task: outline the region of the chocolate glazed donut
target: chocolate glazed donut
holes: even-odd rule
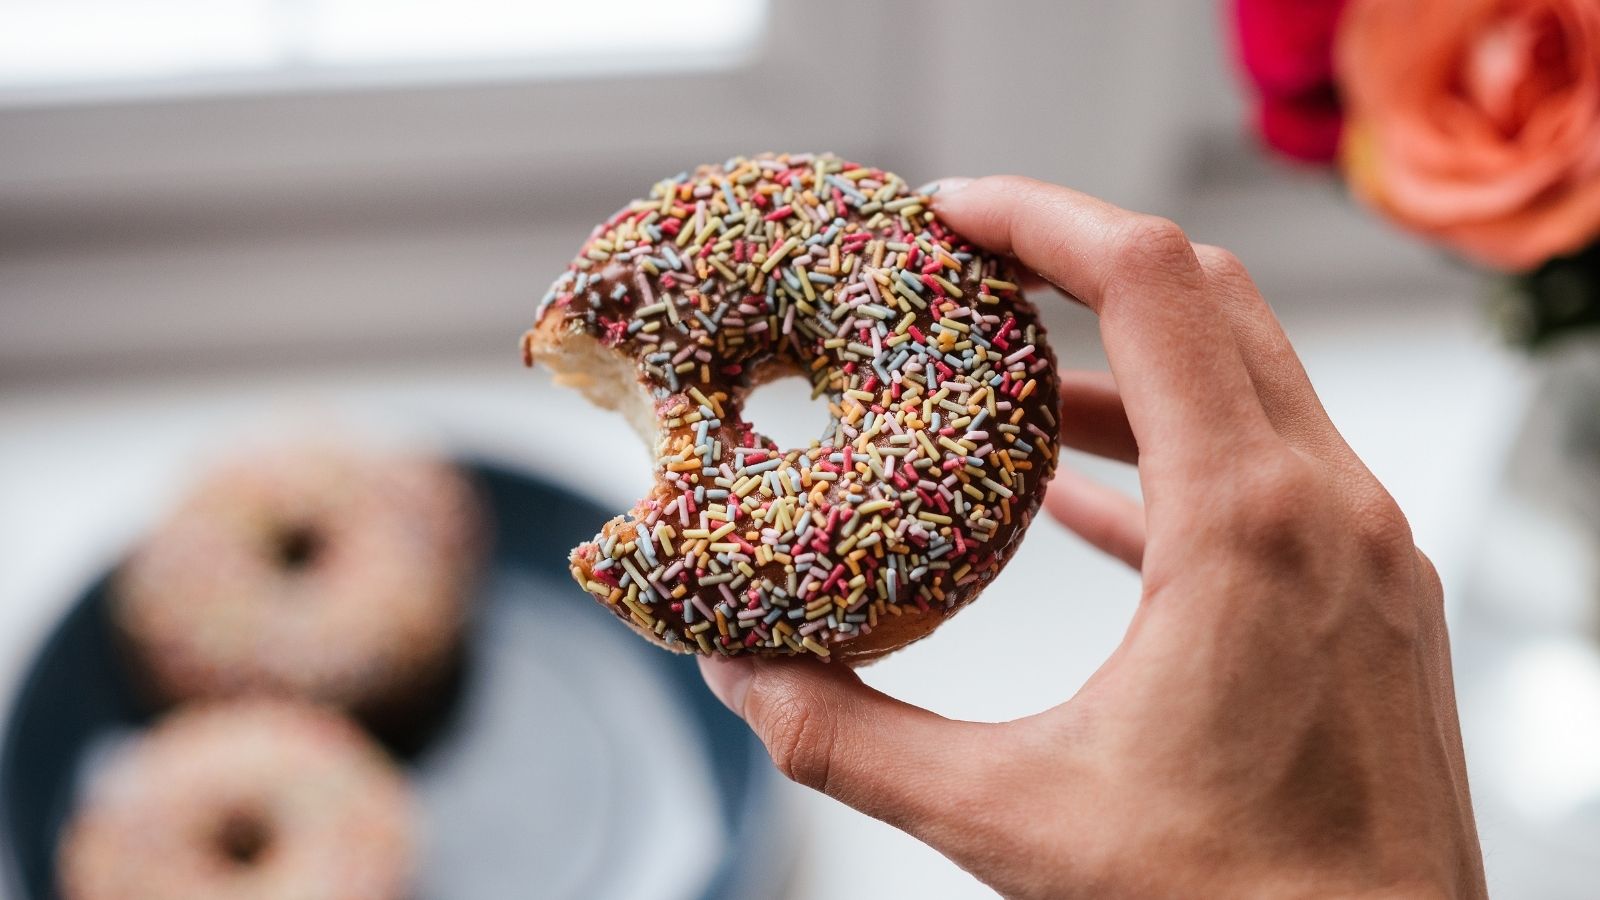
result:
[[[538,307],[535,327],[523,338],[525,362],[540,361],[602,406],[622,410],[655,452],[653,491],[571,554],[573,578],[639,633],[677,652],[811,656],[863,663],[925,636],[984,589],[1014,552],[1057,464],[1057,377],[1042,328],[1004,259],[977,251],[940,224],[926,201],[895,175],[825,155],[778,155],[732,159],[663,181],[598,227]],[[780,449],[741,418],[741,402],[758,384],[798,372],[827,400],[832,419],[824,435],[804,449]]]

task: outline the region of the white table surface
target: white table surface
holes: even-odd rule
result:
[[[107,565],[182,486],[197,461],[272,422],[304,426],[354,419],[376,428],[529,465],[623,508],[648,482],[644,452],[620,419],[594,411],[572,393],[552,387],[542,373],[528,373],[509,355],[449,362],[306,366],[291,372],[208,373],[203,377],[108,378],[0,389],[0,695],[8,706],[22,668],[41,638],[87,579]],[[1496,344],[1471,301],[1410,300],[1385,313],[1380,321],[1331,308],[1286,314],[1286,324],[1336,422],[1409,513],[1420,545],[1435,558],[1449,590],[1465,566],[1477,523],[1530,379],[1524,361]],[[1035,712],[1067,698],[1117,643],[1139,593],[1136,575],[1092,552],[1053,522],[1041,520],[985,598],[923,643],[863,672],[869,683],[949,716],[998,721]],[[831,801],[794,790],[812,861],[794,880],[795,897],[990,897],[981,885],[920,843]],[[1052,337],[1064,361],[1099,365],[1087,314],[1054,313]],[[1131,470],[1074,456],[1068,461],[1129,490],[1137,488]],[[1067,629],[1015,628],[1014,623],[1046,614]]]

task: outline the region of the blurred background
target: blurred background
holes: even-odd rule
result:
[[[1506,896],[1590,897],[1600,874],[1591,839],[1600,791],[1600,664],[1593,653],[1595,576],[1586,512],[1552,511],[1575,415],[1559,404],[1593,397],[1580,374],[1509,347],[1492,325],[1476,273],[1361,210],[1325,172],[1269,159],[1251,135],[1225,7],[1211,3],[926,0],[914,6],[823,0],[610,0],[604,4],[339,0],[0,0],[0,697],[12,697],[47,633],[78,594],[181,492],[196,463],[275,422],[351,421],[556,479],[619,511],[648,485],[647,459],[626,425],[522,368],[516,345],[539,297],[593,225],[662,176],[739,152],[822,149],[898,172],[914,184],[948,174],[1026,173],[1178,220],[1196,240],[1228,246],[1244,260],[1279,313],[1336,423],[1405,509],[1446,584],[1459,645],[1457,667],[1491,885]],[[1138,596],[1138,579],[1043,520],[985,599],[926,642],[862,673],[883,690],[948,715],[994,721],[1035,712],[1068,697],[1116,644]],[[787,897],[981,897],[987,890],[924,846],[826,799],[785,789],[773,810],[817,865],[797,866]],[[751,418],[779,438],[817,434],[827,415],[792,384],[759,395]],[[1103,366],[1091,316],[1053,301],[1044,313],[1058,357],[1073,367]],[[1072,625],[1073,637],[1018,636],[1004,624],[1043,606]],[[1131,471],[1075,456],[1067,462],[1133,492]]]

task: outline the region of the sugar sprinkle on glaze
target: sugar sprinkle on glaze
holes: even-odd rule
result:
[[[648,497],[571,554],[574,580],[638,631],[675,651],[733,656],[749,653],[836,658],[891,617],[946,616],[972,599],[1006,562],[1039,503],[1057,456],[1055,360],[1005,258],[977,251],[943,226],[929,208],[930,193],[913,191],[898,176],[824,154],[768,154],[734,158],[665,180],[601,224],[544,297],[522,347],[528,364],[567,338],[582,334],[634,360],[658,422],[656,487]],[[831,420],[823,436],[801,449],[780,449],[740,418],[740,400],[759,383],[794,372],[810,378],[814,395],[828,398]]]

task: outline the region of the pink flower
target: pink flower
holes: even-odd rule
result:
[[[1337,41],[1338,69],[1348,116],[1341,160],[1354,192],[1405,228],[1434,238],[1484,265],[1511,271],[1529,270],[1554,257],[1577,251],[1600,237],[1600,0],[1353,0],[1340,25]]]
[[[1334,78],[1333,45],[1336,27],[1346,0],[1232,0],[1238,57],[1254,89],[1256,126],[1261,137],[1270,147],[1292,158],[1313,162],[1330,162],[1336,155],[1343,117]]]

